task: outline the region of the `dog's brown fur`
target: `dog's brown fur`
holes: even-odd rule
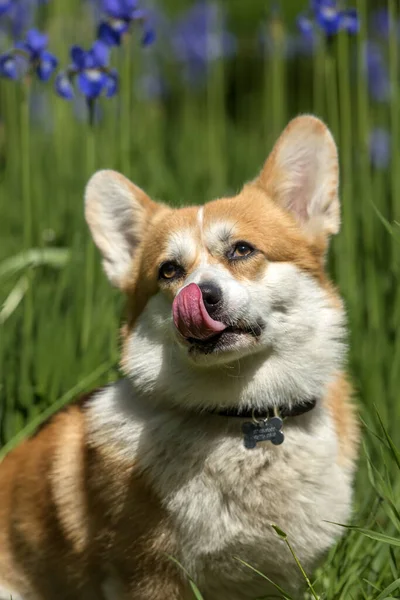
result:
[[[179,569],[167,555],[176,555],[173,531],[168,519],[144,476],[133,465],[123,462],[108,448],[88,445],[85,439],[85,404],[78,403],[57,416],[35,436],[25,442],[5,459],[1,466],[0,505],[0,564],[1,582],[12,589],[17,589],[24,598],[95,600],[103,598],[101,583],[110,573],[99,571],[99,565],[117,565],[119,575],[126,584],[126,590],[120,590],[121,596],[137,600],[180,599],[184,597],[185,585]]]
[[[15,590],[25,600],[105,600],[103,582],[115,572],[124,587],[114,593],[122,600],[184,600],[191,597],[182,571],[168,556],[180,557],[175,527],[142,467],[127,459],[102,434],[87,436],[87,410],[94,398],[88,397],[55,416],[48,424],[9,455],[0,466],[0,587]],[[328,292],[333,304],[341,302],[324,272],[324,259],[329,231],[319,236],[301,232],[292,216],[276,204],[275,196],[280,194],[281,175],[275,164],[276,148],[258,180],[246,186],[237,197],[219,200],[206,206],[203,219],[218,220],[232,213],[239,222],[244,240],[251,234],[262,254],[246,267],[238,263],[229,268],[236,269],[234,277],[257,279],[264,261],[291,262],[310,275]],[[154,203],[132,183],[132,189],[141,207],[142,238],[128,276],[117,283],[128,297],[127,323],[123,330],[124,343],[143,309],[158,287],[156,272],[165,252],[166,238],[175,229],[196,229],[197,209],[188,208],[177,211]],[[357,454],[358,430],[351,400],[351,389],[344,376],[338,373],[322,403],[330,412],[338,440],[338,461],[352,469]],[[309,126],[317,131],[321,126],[315,119]],[[98,219],[97,213],[87,214],[88,221]],[[172,299],[177,290],[171,285],[168,292]],[[188,268],[188,272],[196,267],[197,259]],[[211,256],[210,261],[223,259]]]

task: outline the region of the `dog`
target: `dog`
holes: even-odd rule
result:
[[[258,175],[235,196],[214,200],[204,205],[174,209],[154,201],[121,174],[106,170],[94,173],[86,188],[84,213],[110,282],[127,296],[127,310],[122,332],[122,367],[125,377],[70,405],[5,458],[0,467],[0,600],[176,600],[192,599],[191,581],[195,582],[205,600],[252,600],[271,594],[279,598],[275,583],[297,598],[302,593],[303,577],[277,527],[284,531],[304,569],[309,573],[344,530],[333,523],[345,523],[351,515],[352,485],[358,450],[358,423],[346,374],[346,319],[342,299],[324,271],[329,238],[340,230],[337,148],[327,126],[314,116],[301,115],[288,124]],[[262,572],[273,584],[252,570]]]

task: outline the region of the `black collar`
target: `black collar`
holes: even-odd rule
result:
[[[237,408],[229,408],[214,412],[214,414],[227,417],[234,417],[248,419],[268,419],[278,415],[282,419],[299,416],[308,412],[315,408],[317,402],[317,398],[312,398],[304,402],[300,402],[291,406],[292,407],[285,406],[273,408],[268,408],[263,410],[257,409],[247,409],[239,412]]]

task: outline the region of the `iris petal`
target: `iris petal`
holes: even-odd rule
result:
[[[93,67],[103,67],[108,64],[109,56],[109,49],[107,45],[98,39],[93,45],[90,52],[93,58]]]
[[[38,76],[40,80],[45,82],[48,81],[56,68],[58,64],[58,61],[56,57],[50,53],[46,51],[41,53],[38,66],[36,70]]]
[[[144,9],[134,9],[131,14],[130,17],[131,20],[143,20],[147,18],[148,16],[148,11],[147,11]]]
[[[124,16],[123,18],[127,19],[131,19],[130,15],[136,10],[137,10],[137,0],[120,0],[120,1],[123,6],[123,12]]]
[[[144,28],[143,35],[141,41],[142,45],[145,46],[151,45],[155,40],[156,38],[155,30],[151,28]]]
[[[103,0],[102,8],[104,12],[111,17],[119,19],[124,17],[125,9],[124,3],[119,0]]]
[[[0,56],[0,76],[15,80],[20,79],[27,73],[29,66],[29,62],[28,57],[23,56],[19,54],[8,53]]]
[[[98,38],[105,44],[109,46],[119,46],[121,42],[121,34],[112,27],[109,23],[104,22],[99,25],[98,32]]]
[[[86,64],[86,56],[87,54],[81,47],[77,46],[73,46],[70,52],[71,58],[76,68],[80,70],[85,68]]]
[[[360,27],[360,20],[356,9],[349,9],[341,12],[341,28],[351,34],[358,34]]]
[[[317,11],[328,8],[335,8],[337,5],[337,0],[311,0],[310,3],[312,10]]]
[[[86,97],[90,99],[94,99],[98,97],[102,92],[106,85],[107,81],[107,75],[94,69],[78,74],[78,86],[80,90]]]
[[[115,95],[118,91],[118,85],[119,83],[118,78],[118,74],[116,70],[113,70],[108,73],[107,82],[106,80],[105,90],[106,96],[110,98],[111,97]]]
[[[0,57],[0,76],[15,80],[18,78],[18,71],[16,63],[15,57],[11,55],[4,55]]]
[[[32,29],[27,32],[26,39],[27,46],[28,46],[33,54],[37,54],[45,50],[48,44],[48,36],[40,32],[36,29]]]
[[[74,97],[74,92],[72,84],[68,75],[64,72],[57,74],[55,82],[55,89],[58,95],[65,99],[69,100]]]
[[[1,16],[5,14],[11,9],[12,5],[12,0],[0,0],[0,16]]]
[[[337,34],[341,27],[341,15],[337,9],[333,7],[324,7],[319,11],[317,11],[316,16],[316,20],[319,26],[324,30],[327,35],[333,35]]]
[[[312,36],[313,35],[314,27],[312,20],[306,15],[304,14],[300,14],[297,18],[297,24],[298,28],[302,35],[306,37]]]

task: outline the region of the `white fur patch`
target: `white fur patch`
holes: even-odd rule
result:
[[[204,229],[204,244],[210,249],[213,254],[218,255],[223,254],[226,249],[227,243],[235,236],[235,222],[228,220],[219,220],[209,223]]]
[[[204,207],[200,207],[198,211],[197,220],[199,227],[200,232],[201,240],[203,240],[203,234],[204,214]]]
[[[200,207],[198,213],[197,220],[199,228],[200,234],[200,240],[201,244],[200,249],[200,266],[203,267],[209,263],[209,254],[204,239],[204,207]]]
[[[184,264],[192,264],[196,259],[198,251],[198,246],[193,231],[189,229],[185,229],[172,232],[168,240],[166,251],[166,255],[167,259],[173,259]]]
[[[108,387],[88,407],[88,431],[92,443],[102,443],[122,459],[142,468],[175,525],[179,550],[177,558],[200,586],[207,600],[219,600],[226,597],[238,600],[262,597],[272,591],[261,579],[232,558],[236,555],[291,591],[297,592],[302,578],[286,546],[273,530],[270,524],[277,524],[285,531],[306,571],[310,572],[315,562],[342,533],[341,529],[326,521],[347,522],[351,508],[351,472],[337,463],[338,443],[329,412],[321,404],[308,414],[286,421],[284,427],[286,439],[282,446],[275,447],[268,443],[249,451],[244,448],[240,422],[211,415],[186,412],[157,406],[150,399],[135,395],[129,382],[124,380]],[[111,599],[118,581],[114,581],[106,596]]]

